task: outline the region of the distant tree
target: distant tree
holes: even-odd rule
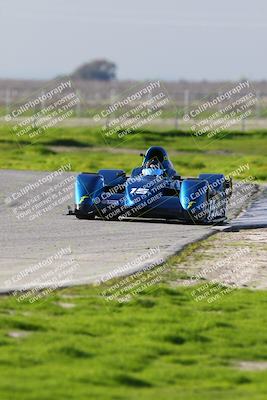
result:
[[[77,68],[72,75],[73,80],[74,79],[89,80],[99,80],[108,81],[116,78],[116,68],[117,68],[115,63],[102,59],[98,60],[95,60],[88,63],[86,63]]]

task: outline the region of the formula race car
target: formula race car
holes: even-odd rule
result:
[[[182,178],[175,170],[164,148],[155,146],[149,148],[145,154],[141,154],[143,161],[141,166],[134,169],[128,178],[123,170],[103,169],[96,173],[85,172],[78,175],[75,184],[75,212],[69,211],[70,214],[75,214],[78,219],[89,219],[100,218],[106,220],[129,218],[158,218],[167,220],[174,219],[187,222],[206,223],[223,222],[226,218],[226,209],[228,201],[232,193],[232,182],[222,174],[200,174],[198,178]]]

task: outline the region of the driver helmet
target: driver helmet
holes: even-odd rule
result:
[[[155,158],[150,160],[145,163],[145,167],[142,172],[144,176],[145,175],[162,175],[163,171],[161,167],[160,162]]]
[[[147,168],[151,168],[160,169],[161,167],[160,163],[159,162],[156,158],[154,158],[150,160],[145,164],[146,169]]]

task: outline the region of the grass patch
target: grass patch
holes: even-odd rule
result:
[[[142,161],[137,154],[131,152],[127,153],[127,149],[135,149],[143,151],[152,145],[160,145],[172,152],[171,158],[177,171],[183,176],[188,175],[196,176],[204,171],[213,173],[220,172],[229,173],[243,164],[249,163],[250,169],[243,172],[238,178],[242,179],[252,175],[257,179],[263,181],[267,179],[266,146],[267,131],[237,132],[229,132],[225,137],[219,137],[210,144],[205,138],[201,138],[200,147],[188,132],[178,131],[147,131],[132,133],[125,141],[113,138],[107,146],[99,129],[92,127],[62,127],[52,128],[33,145],[24,138],[17,142],[15,137],[10,132],[8,125],[0,127],[0,168],[7,169],[52,170],[67,162],[71,163],[73,171],[90,171],[94,172],[102,168],[123,168],[128,173]],[[64,148],[59,151],[55,149],[60,146]],[[83,148],[88,146],[88,152]],[[75,146],[76,150],[72,151]]]
[[[203,399],[207,400],[237,398],[251,400],[265,399],[267,387],[267,370],[241,371],[233,366],[239,360],[262,361],[267,360],[267,342],[265,330],[267,319],[265,307],[267,293],[244,290],[236,290],[214,303],[196,302],[192,296],[190,288],[171,288],[162,283],[155,285],[153,292],[145,291],[128,303],[108,302],[100,295],[101,287],[83,286],[59,290],[49,295],[46,301],[33,303],[19,303],[12,297],[0,297],[0,395],[1,399],[28,400],[68,399],[81,400],[90,398],[103,400],[120,399],[176,399],[192,400]],[[19,338],[10,337],[8,333],[15,329],[32,333]],[[57,304],[69,298],[76,308],[64,309]],[[192,244],[191,253],[196,248]]]

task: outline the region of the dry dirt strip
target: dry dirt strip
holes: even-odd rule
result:
[[[229,225],[214,227],[217,234],[208,238],[183,262],[176,266],[177,270],[187,275],[189,279],[179,280],[174,284],[183,285],[189,285],[202,284],[191,291],[197,301],[206,301],[210,303],[221,298],[223,294],[231,292],[234,288],[267,289],[267,186],[262,186],[260,196],[253,200],[250,206],[237,217],[232,220]],[[226,290],[222,289],[221,285],[226,286]]]

